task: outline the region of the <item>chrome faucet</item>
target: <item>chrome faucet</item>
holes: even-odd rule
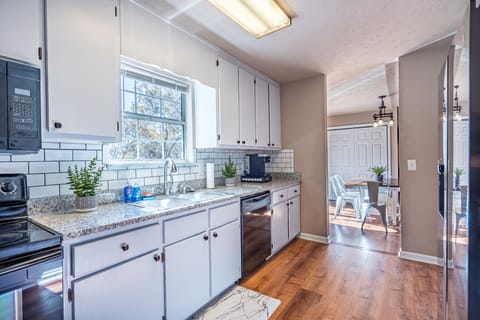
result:
[[[173,173],[177,173],[177,168],[175,163],[172,158],[167,158],[164,165],[164,194],[166,195],[170,195],[170,191],[173,184]]]

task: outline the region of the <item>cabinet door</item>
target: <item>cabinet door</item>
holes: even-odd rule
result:
[[[269,113],[268,90],[268,84],[266,81],[257,78],[255,84],[255,98],[256,126],[255,130],[256,136],[256,146],[261,147],[268,147],[269,141]]]
[[[91,139],[103,141],[115,141],[119,132],[120,100],[120,28],[118,6],[118,0],[107,0],[103,1],[91,0],[82,1],[72,0],[53,1],[47,0],[46,6],[47,66],[48,92],[48,128],[52,135],[74,138]]]
[[[255,89],[254,76],[246,71],[239,68],[239,90],[240,134],[240,139],[242,146],[255,146]]]
[[[215,296],[230,286],[241,277],[241,244],[240,221],[237,220],[228,224],[210,231],[211,249],[210,255],[211,259],[211,297]]]
[[[38,55],[38,48],[43,46],[42,40],[43,38],[43,9],[42,0],[2,0],[0,3],[0,56],[4,56],[28,62],[36,65],[40,65],[40,61]]]
[[[200,234],[166,247],[165,248],[165,277],[166,281],[165,285],[166,305],[166,315],[167,319],[185,319],[207,302],[208,302],[210,290],[209,261],[209,238],[207,234]]]
[[[269,96],[270,118],[270,147],[274,149],[281,149],[281,121],[280,98],[280,89],[272,84],[269,84]]]
[[[114,267],[72,283],[73,291],[73,318],[78,320],[109,319],[161,319],[164,314],[163,305],[163,264],[160,258],[160,251],[158,250]]]
[[[272,254],[276,252],[284,246],[288,241],[288,209],[287,202],[282,202],[272,207],[272,217],[271,221],[272,227]]]
[[[289,240],[291,240],[295,238],[300,232],[300,197],[296,196],[298,197],[291,198],[289,201]]]
[[[219,143],[223,145],[236,145],[240,144],[239,135],[239,121],[238,88],[238,67],[234,64],[222,58],[218,58],[217,78],[218,84],[217,83],[218,88],[219,128],[220,139]]]

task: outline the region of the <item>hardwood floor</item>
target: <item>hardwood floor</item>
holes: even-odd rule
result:
[[[240,283],[245,287],[281,300],[281,305],[270,319],[362,319],[438,319],[439,299],[440,267],[400,259],[394,255],[338,244],[325,245],[301,239],[296,239],[249,278]]]

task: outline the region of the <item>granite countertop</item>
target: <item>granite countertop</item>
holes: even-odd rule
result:
[[[188,210],[207,206],[216,203],[239,197],[243,197],[255,194],[264,191],[269,191],[295,184],[300,182],[300,178],[276,178],[272,182],[259,184],[253,183],[241,183],[234,187],[217,187],[213,189],[202,189],[197,191],[213,191],[226,193],[225,195],[212,199],[201,201],[190,201],[170,209],[164,209],[141,207],[136,203],[127,204],[119,202],[99,206],[96,211],[85,213],[78,213],[73,210],[65,212],[45,213],[37,213],[30,216],[31,219],[61,234],[64,240],[74,239],[78,237],[116,228],[146,221]],[[164,196],[159,198],[168,198]]]

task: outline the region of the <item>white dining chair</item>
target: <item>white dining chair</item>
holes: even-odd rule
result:
[[[329,179],[335,194],[336,198],[336,206],[334,218],[335,217],[340,214],[346,202],[350,202],[355,212],[356,217],[359,219],[360,217],[361,201],[361,197],[359,192],[354,192],[346,191],[345,184],[344,186],[343,179],[338,175],[332,175]]]

